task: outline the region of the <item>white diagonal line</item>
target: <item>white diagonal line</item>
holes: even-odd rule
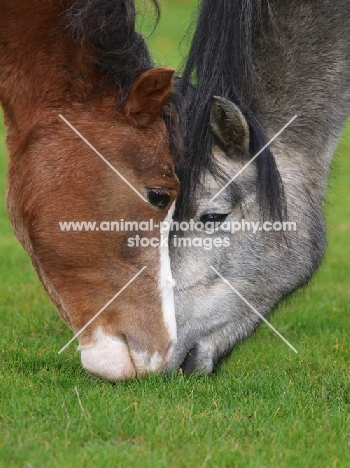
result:
[[[98,312],[95,316],[91,318],[85,326],[57,353],[60,354],[79,336],[96,318],[114,301],[131,283],[148,267],[144,266],[120,291]]]
[[[75,391],[78,401],[79,405],[81,409],[82,413],[85,413],[85,410],[82,404],[79,394],[79,392],[76,386],[75,385],[74,390]]]
[[[210,203],[216,199],[237,177],[264,151],[288,126],[299,116],[295,115],[274,137],[249,161],[241,170],[237,172],[233,178],[221,189],[216,193],[216,195],[208,202]]]
[[[265,318],[235,289],[228,280],[225,279],[215,268],[211,266],[212,270],[234,291],[252,310],[256,315],[257,315],[272,329],[276,335],[280,337],[297,355],[298,351],[280,334]]]
[[[71,123],[60,114],[59,113],[59,117],[78,135],[96,154],[115,172],[133,191],[143,200],[147,203],[148,203],[147,199],[121,174],[102,154],[98,152],[94,146],[80,133],[79,132]]]

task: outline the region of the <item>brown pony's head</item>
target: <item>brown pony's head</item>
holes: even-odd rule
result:
[[[140,75],[132,85],[128,98],[121,109],[115,108],[115,95],[105,95],[103,99],[91,96],[88,101],[48,109],[43,112],[24,144],[14,140],[15,132],[9,131],[9,147],[16,156],[12,158],[9,176],[8,209],[18,237],[28,252],[47,291],[58,308],[60,315],[78,337],[83,366],[90,372],[113,381],[121,380],[161,369],[169,359],[176,341],[176,327],[170,266],[166,238],[161,243],[161,224],[166,218],[170,219],[179,188],[162,113],[164,104],[171,94],[173,69],[153,68]],[[74,225],[69,222],[93,222],[95,226]]]
[[[41,280],[63,319],[78,337],[83,365],[91,373],[115,381],[161,369],[168,361],[177,338],[173,296],[173,285],[167,246],[159,243],[161,222],[170,217],[179,188],[170,147],[174,145],[174,139],[168,140],[173,128],[169,109],[164,107],[172,92],[174,69],[154,68],[145,41],[135,29],[136,11],[133,0],[108,1],[104,0],[64,0],[57,2],[38,0],[31,2],[2,0],[0,20],[0,102],[4,111],[10,160],[7,196],[7,207],[16,235],[29,254]],[[136,223],[138,230],[130,231],[127,223]],[[95,223],[89,228],[71,223]],[[144,224],[150,221],[154,224],[147,229]]]

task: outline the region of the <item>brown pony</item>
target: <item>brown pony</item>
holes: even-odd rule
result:
[[[126,0],[107,1],[95,1],[0,0],[0,97],[7,129],[7,144],[10,156],[7,195],[7,209],[17,237],[27,252],[45,288],[63,319],[76,334],[143,268],[147,267],[78,337],[84,367],[93,374],[115,381],[161,369],[168,361],[176,341],[176,327],[169,259],[166,248],[129,248],[127,243],[128,232],[62,232],[59,223],[63,221],[113,221],[121,219],[139,221],[153,219],[156,226],[170,215],[179,186],[174,170],[167,129],[162,117],[164,105],[171,95],[173,70],[153,67],[143,40],[134,30],[135,14],[133,2]],[[134,187],[134,191],[60,118],[60,114]],[[159,236],[159,227],[154,232],[143,234],[149,237]],[[102,23],[107,27],[99,37]]]

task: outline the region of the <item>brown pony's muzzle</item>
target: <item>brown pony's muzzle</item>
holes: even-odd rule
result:
[[[144,376],[150,372],[159,372],[169,361],[174,349],[176,343],[170,340],[163,350],[159,350],[153,353],[140,350],[139,347],[133,348],[129,345],[126,336],[117,337],[104,333],[100,326],[95,333],[95,338],[94,342],[88,345],[79,345],[83,367],[92,374],[106,379],[112,382],[121,381],[139,376]]]

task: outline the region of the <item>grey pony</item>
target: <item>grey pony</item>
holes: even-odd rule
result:
[[[306,0],[261,0],[267,7],[271,27],[264,31],[264,24],[259,32],[253,32],[251,50],[256,77],[252,108],[269,140],[295,115],[299,116],[271,145],[284,188],[288,220],[296,223],[297,230],[279,235],[273,232],[253,231],[227,232],[219,228],[212,236],[230,240],[230,247],[207,249],[190,246],[181,248],[171,245],[171,259],[173,274],[176,281],[175,300],[178,335],[178,343],[167,369],[172,370],[181,367],[186,372],[212,372],[219,361],[231,351],[236,344],[251,335],[262,321],[234,291],[229,288],[211,267],[215,268],[238,292],[264,316],[283,298],[307,283],[321,263],[326,245],[325,228],[322,210],[330,164],[350,110],[350,1]],[[261,221],[261,212],[257,198],[257,167],[253,162],[235,180],[232,185],[211,202],[213,197],[226,182],[206,170],[202,173],[195,194],[195,221],[206,219],[223,219],[227,222]],[[249,149],[250,129],[239,106],[222,97],[215,97],[213,101],[210,124],[214,139],[210,158],[219,165],[228,181],[254,156]],[[192,239],[209,237],[206,232],[191,231],[174,234]]]

